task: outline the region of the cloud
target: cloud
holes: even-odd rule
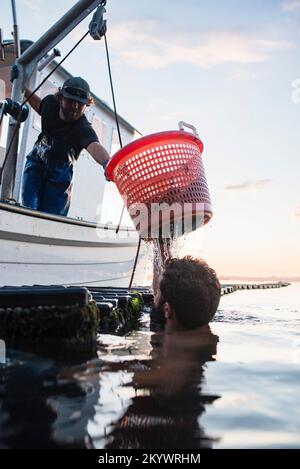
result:
[[[177,121],[182,120],[183,112],[182,110],[178,111],[175,111],[165,114],[159,116],[159,119],[163,121]]]
[[[207,68],[224,64],[254,64],[269,61],[274,52],[285,50],[292,48],[293,44],[289,42],[249,36],[245,34],[228,31],[209,31],[203,32],[187,31],[187,34],[176,34],[172,31],[163,30],[158,22],[152,21],[139,22],[131,21],[124,24],[111,26],[108,33],[108,40],[112,45],[111,50],[115,51],[125,62],[135,67],[144,69],[148,68],[161,69],[180,62],[188,63],[201,68]]]
[[[225,190],[230,191],[249,191],[258,189],[270,183],[272,181],[269,179],[264,179],[262,180],[251,180],[240,183],[239,184],[229,185],[225,187]]]
[[[228,78],[229,81],[247,81],[251,80],[256,79],[258,75],[255,72],[247,70],[241,68],[233,71],[233,72]]]
[[[35,18],[40,19],[42,16],[43,0],[34,0],[36,1],[28,0],[20,0],[21,3],[33,13]]]
[[[87,29],[80,25],[78,25],[75,29],[71,31],[70,36],[71,39],[75,42],[79,41],[87,31]],[[85,43],[95,44],[96,42],[91,36],[90,34],[85,37],[84,42]]]
[[[282,7],[283,11],[291,12],[300,11],[300,0],[288,0],[282,3]]]

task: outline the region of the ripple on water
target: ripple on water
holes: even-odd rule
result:
[[[214,318],[213,322],[237,323],[250,324],[248,323],[253,324],[262,322],[261,319],[254,315],[249,313],[243,313],[239,311],[234,310],[228,311],[230,310],[218,310]]]

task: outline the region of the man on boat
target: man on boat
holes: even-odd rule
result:
[[[155,303],[151,313],[152,329],[162,329],[165,325],[167,330],[194,330],[198,329],[203,331],[208,328],[208,324],[213,318],[217,310],[219,304],[221,292],[221,287],[215,271],[203,260],[194,258],[190,256],[187,256],[182,259],[176,258],[170,258],[166,260],[163,271],[158,282],[158,289],[155,295]]]
[[[29,99],[29,103],[34,110],[40,114],[42,130],[33,149],[27,157],[23,179],[22,202],[24,206],[49,213],[66,216],[70,205],[72,192],[73,167],[83,149],[87,150],[94,159],[105,168],[109,160],[109,154],[99,142],[97,135],[84,114],[86,107],[94,103],[88,83],[80,77],[73,77],[66,80],[61,89],[54,95],[47,95],[43,100],[35,94]],[[27,89],[24,95],[28,98],[32,92]]]

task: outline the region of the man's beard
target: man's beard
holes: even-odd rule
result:
[[[62,104],[61,105],[61,112],[63,115],[65,121],[68,122],[77,121],[81,116],[83,114],[78,111],[68,110],[64,108]]]

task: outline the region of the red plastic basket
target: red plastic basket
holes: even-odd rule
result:
[[[171,204],[175,203],[192,207],[191,215],[195,216],[200,205],[203,216],[202,224],[208,223],[212,215],[212,210],[209,192],[202,160],[203,144],[198,136],[185,131],[166,131],[146,136],[132,142],[117,152],[110,161],[107,167],[107,177],[115,183],[130,212],[130,207],[140,204],[146,205],[167,203]]]

